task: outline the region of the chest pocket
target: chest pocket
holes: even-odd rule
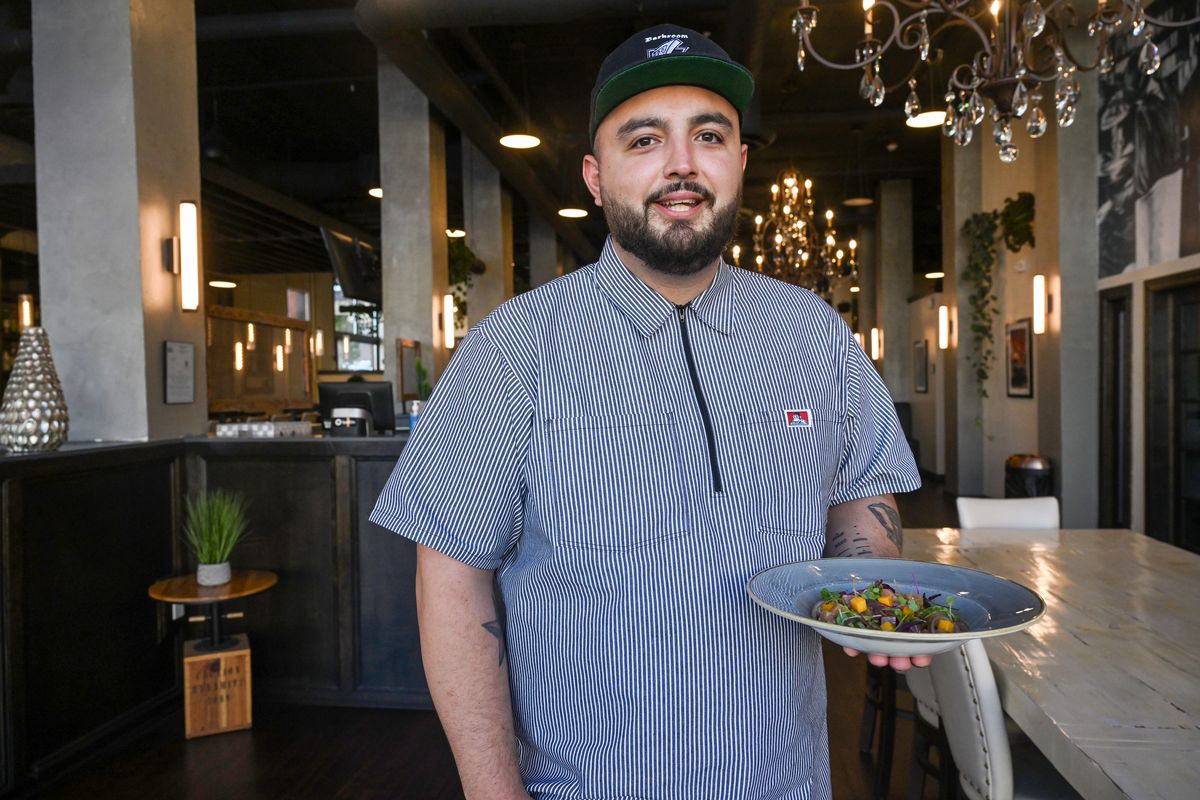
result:
[[[550,419],[544,425],[553,473],[548,476],[552,501],[547,508],[548,535],[557,546],[616,551],[643,547],[660,540],[681,536],[689,532],[689,517],[680,453],[680,434],[676,420],[671,413],[619,414]]]
[[[809,416],[810,424],[789,426],[784,411],[773,409],[769,411],[753,410],[742,413],[742,428],[752,457],[751,474],[746,477],[752,501],[757,507],[760,526],[765,529],[783,532],[811,534],[824,532],[831,493],[842,451],[843,425],[842,420],[812,412]]]

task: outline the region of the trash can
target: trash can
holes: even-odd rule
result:
[[[1051,496],[1053,492],[1053,471],[1049,458],[1031,454],[1013,454],[1006,459],[1005,476],[1005,498],[1014,498]]]

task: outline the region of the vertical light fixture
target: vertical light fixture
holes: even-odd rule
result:
[[[179,203],[180,269],[181,291],[181,306],[184,311],[195,311],[199,309],[200,301],[200,283],[198,245],[198,211],[196,203],[187,201]]]
[[[878,361],[882,356],[882,333],[880,329],[873,326],[870,330],[870,358],[874,361]]]
[[[33,298],[31,294],[18,294],[19,323],[19,330],[23,331],[28,328],[33,326]]]
[[[291,354],[293,347],[293,336],[291,328],[284,328],[285,335],[284,350],[286,354]]]
[[[857,331],[853,333],[853,336],[858,345],[865,350],[864,343],[864,335],[860,332]]]
[[[348,357],[350,350],[350,338],[347,334],[342,337],[342,353],[344,357]]]
[[[234,366],[236,371],[242,371],[244,367],[244,361],[243,342],[237,341],[234,346]]]
[[[455,344],[455,329],[456,325],[454,297],[453,294],[448,293],[443,296],[443,322],[444,346],[448,349],[452,349]]]
[[[318,328],[315,335],[315,344],[314,351],[317,356],[323,356],[324,352],[323,335],[323,331]]]
[[[254,323],[247,323],[247,327],[246,334],[247,338],[246,345],[246,350],[251,351],[255,350],[256,344],[256,331]]]
[[[285,360],[284,345],[276,345],[274,349],[275,360],[275,368],[277,372],[283,372],[285,368]]]
[[[1033,279],[1033,301],[1032,324],[1034,334],[1044,334],[1046,329],[1047,301],[1045,274],[1034,274]]]
[[[938,305],[938,346],[940,350],[946,350],[949,346],[949,336],[950,332],[949,319],[949,310],[947,305]]]

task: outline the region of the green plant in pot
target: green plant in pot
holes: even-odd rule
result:
[[[197,560],[197,583],[204,586],[214,586],[226,583],[231,579],[230,555],[234,547],[247,535],[247,523],[244,497],[235,493],[215,490],[197,497],[188,499],[186,503],[186,518],[184,526],[184,538]]]

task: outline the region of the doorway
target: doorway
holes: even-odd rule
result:
[[[1100,472],[1099,525],[1103,528],[1127,528],[1131,526],[1131,489],[1132,469],[1131,446],[1131,396],[1132,374],[1131,352],[1132,330],[1132,288],[1127,285],[1102,292],[1100,296],[1101,329],[1100,346],[1100,425],[1099,436]]]
[[[1148,534],[1193,551],[1200,552],[1200,271],[1147,284],[1149,321],[1147,376],[1149,394],[1147,400],[1147,454],[1146,525]]]

